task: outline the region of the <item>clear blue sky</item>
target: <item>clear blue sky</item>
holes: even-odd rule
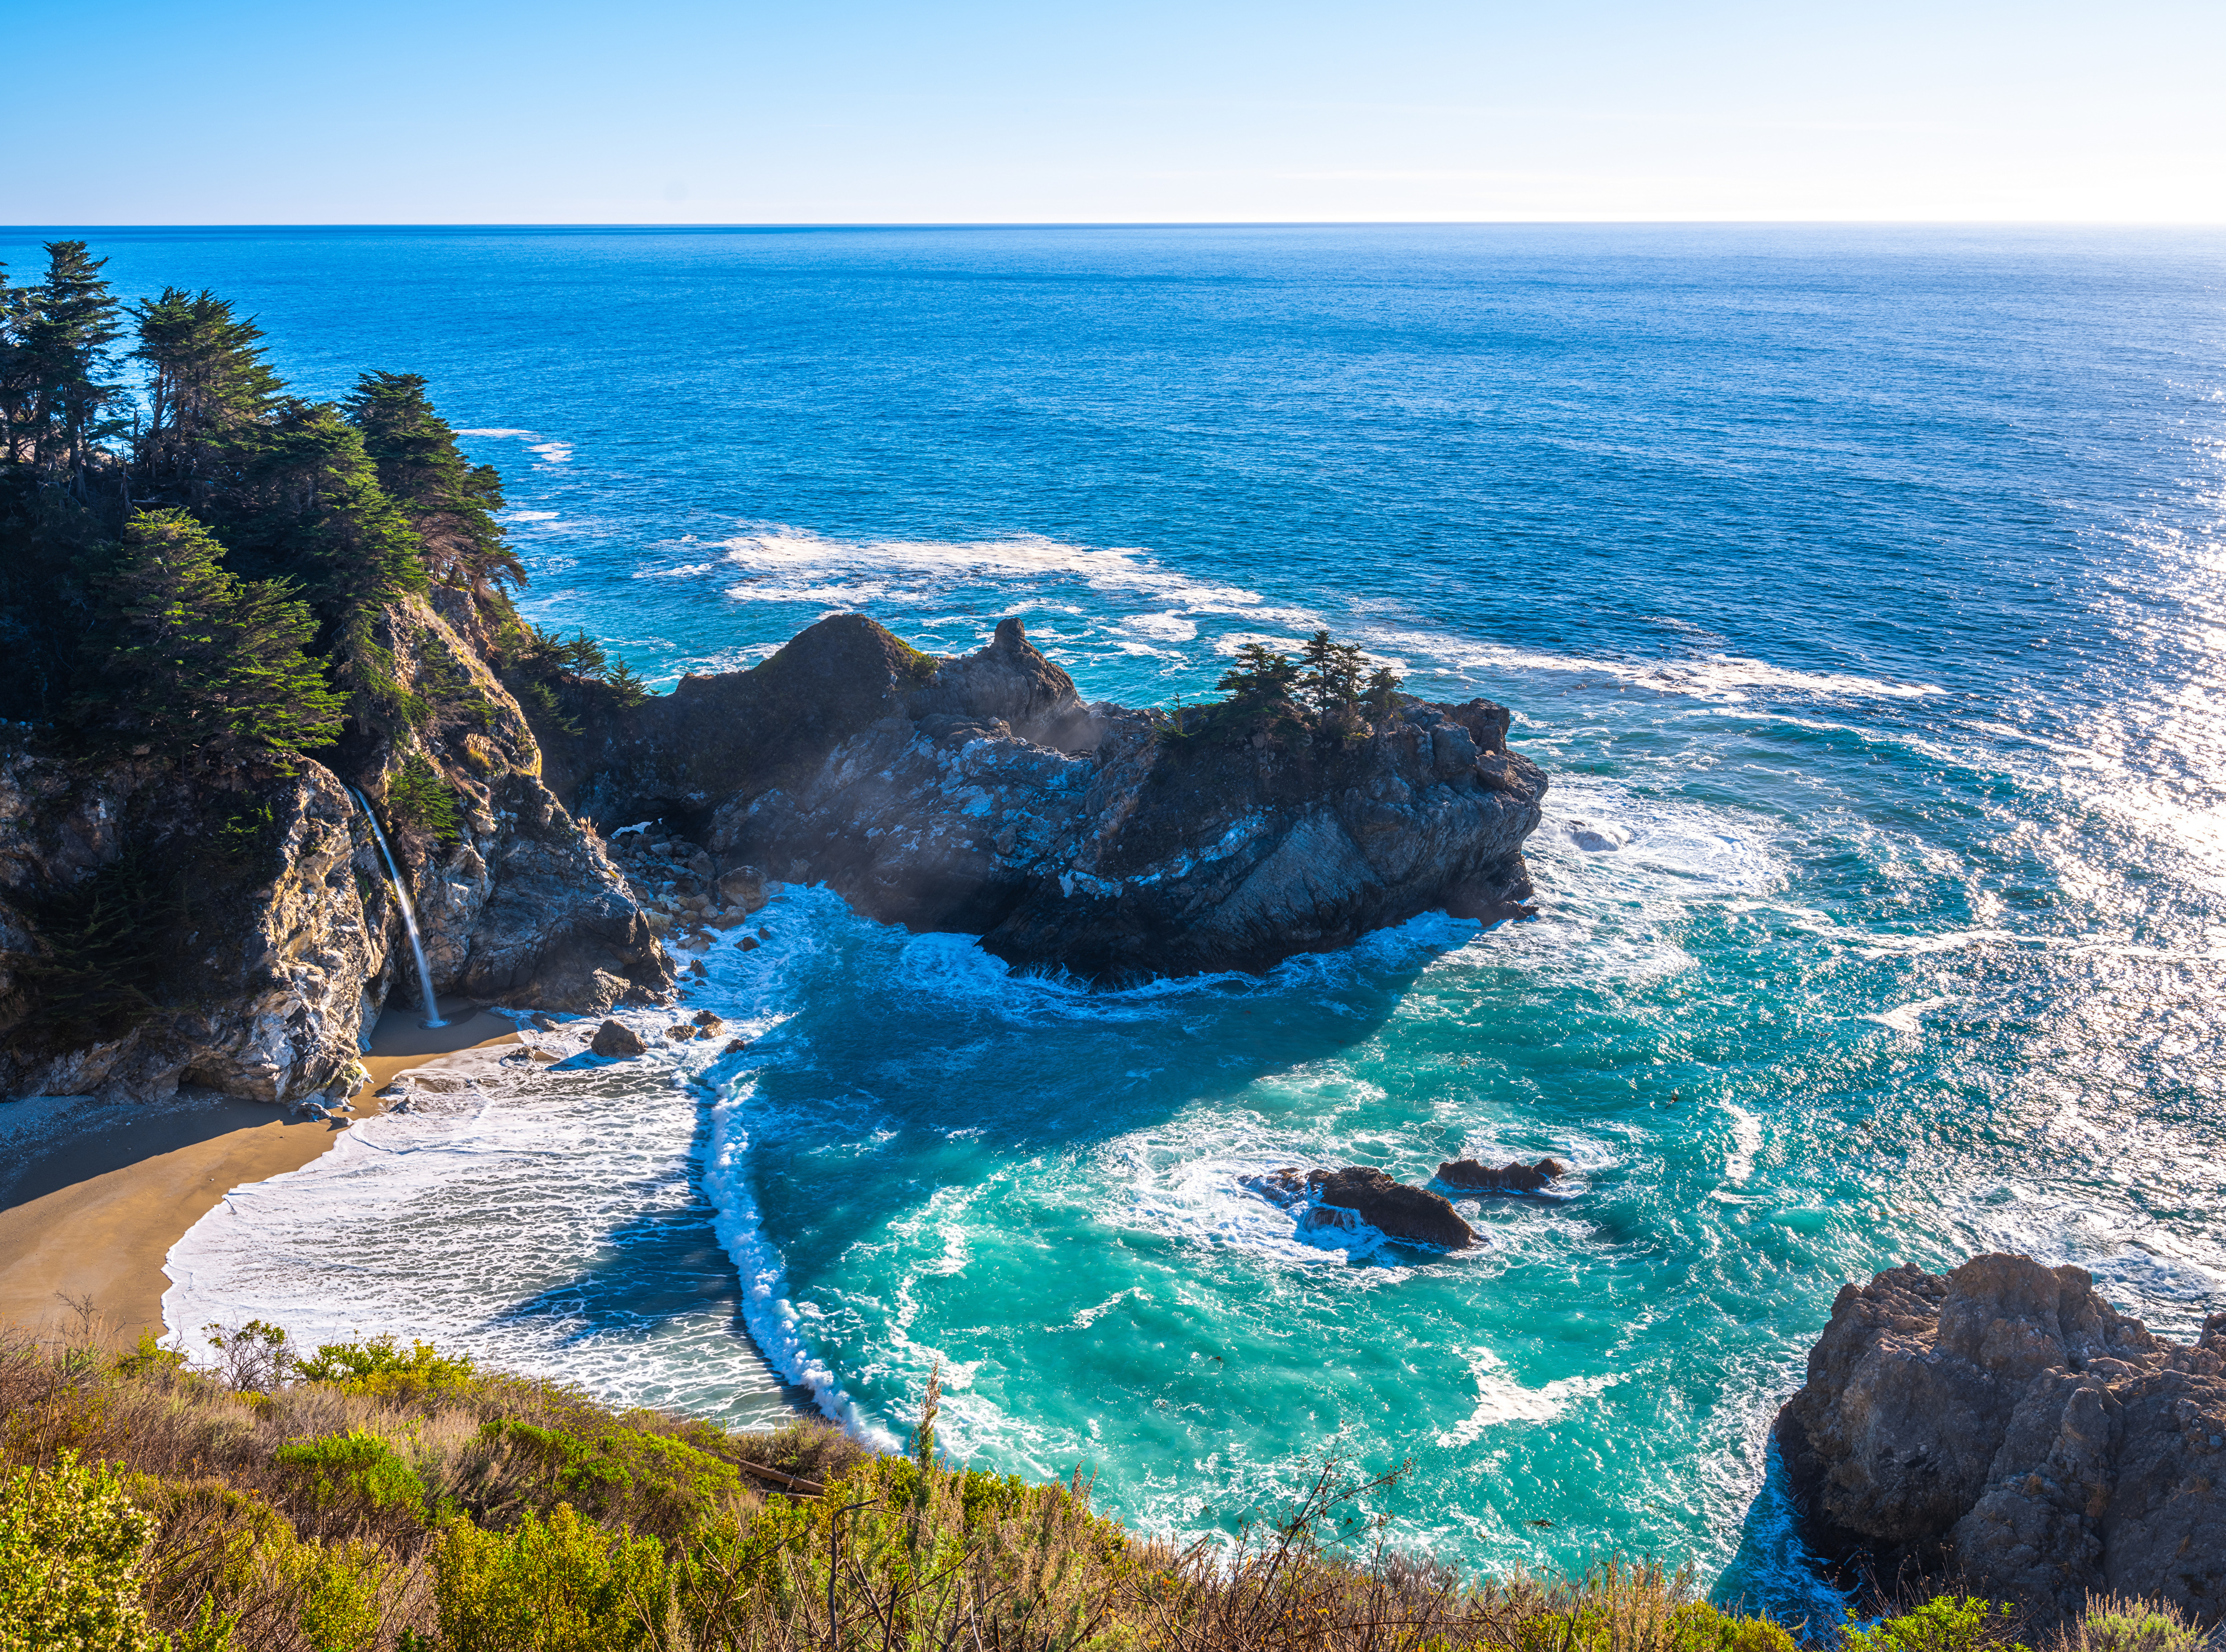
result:
[[[1441,0],[927,3],[445,0],[346,5],[235,0],[77,7],[3,0],[9,67],[0,221],[19,224],[417,222],[939,222],[1574,219],[1791,219],[2226,222],[2226,0],[2187,3],[1441,3]]]

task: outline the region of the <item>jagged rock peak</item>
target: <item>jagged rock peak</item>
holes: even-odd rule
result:
[[[2166,1597],[2208,1623],[2226,1613],[2226,1313],[2210,1316],[2194,1345],[2172,1344],[2111,1307],[2077,1267],[2047,1268],[2024,1255],[1988,1254],[1940,1276],[1905,1265],[1840,1291],[1828,1326],[1809,1356],[1805,1385],[1779,1413],[1777,1436],[1811,1545],[1829,1560],[1889,1586],[1924,1577],[1957,1579],[1957,1587],[2017,1602],[2044,1627],[2077,1611],[2089,1592]]]

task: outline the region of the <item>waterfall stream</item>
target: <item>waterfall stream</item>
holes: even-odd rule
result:
[[[404,923],[421,989],[421,1000],[425,1017],[423,1025],[429,1028],[439,1028],[448,1025],[439,1015],[430,981],[429,969],[410,898],[385,837],[364,794],[359,789],[350,788],[370,825],[385,863]]]

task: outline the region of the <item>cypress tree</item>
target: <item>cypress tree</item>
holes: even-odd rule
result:
[[[168,287],[158,298],[136,307],[139,343],[132,356],[149,367],[149,416],[135,449],[142,492],[175,492],[184,503],[205,504],[216,487],[234,479],[245,437],[268,415],[284,384],[265,362],[262,331],[252,320],[237,318],[230,303],[206,289],[197,294]]]
[[[1300,657],[1301,689],[1319,720],[1326,722],[1336,713],[1353,707],[1358,702],[1366,657],[1358,646],[1335,642],[1326,629],[1318,631],[1303,646]]]
[[[122,741],[142,740],[178,758],[216,764],[253,759],[287,768],[291,754],[329,744],[339,736],[342,701],[328,688],[319,667],[303,651],[316,631],[315,620],[287,582],[243,581],[223,568],[221,548],[205,528],[181,510],[136,513],[105,575],[110,624],[87,643],[90,686],[78,703],[82,720]]]
[[[503,505],[499,473],[491,466],[471,467],[458,448],[452,428],[435,411],[420,374],[364,372],[346,404],[349,418],[361,433],[383,489],[404,511],[423,543],[425,565],[435,580],[467,587],[483,594],[503,584],[524,584],[524,568],[493,518]]]
[[[101,381],[109,347],[120,334],[117,321],[119,308],[101,273],[106,260],[92,258],[83,241],[63,240],[44,244],[49,262],[45,279],[27,294],[17,329],[21,355],[18,371],[28,378],[27,456],[42,481],[69,486],[81,500],[86,494],[86,469],[94,442],[107,432],[99,416],[120,391]]]
[[[427,585],[417,540],[407,519],[381,488],[360,435],[331,403],[283,403],[274,421],[259,430],[238,503],[242,513],[227,529],[226,539],[246,554],[254,570],[297,580],[322,625],[323,650],[334,660],[341,683],[391,706],[407,708],[407,696],[394,680],[393,659],[374,641],[372,626],[379,608]]]

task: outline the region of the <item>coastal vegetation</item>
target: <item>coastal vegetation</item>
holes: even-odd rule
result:
[[[524,621],[511,601],[526,571],[496,519],[504,500],[495,469],[468,463],[417,374],[367,370],[338,403],[296,397],[270,365],[262,328],[216,293],[171,288],[136,305],[118,299],[85,242],[57,240],[40,280],[15,285],[0,267],[0,633],[13,668],[0,679],[0,717],[55,738],[220,770],[270,764],[428,721],[437,700],[469,701],[469,683],[402,686],[385,612],[404,597],[441,589],[461,594],[505,664],[552,699],[586,683],[607,683],[622,698],[639,696],[639,683],[584,636],[568,643]]]
[[[146,1337],[127,1353],[104,1345],[89,1318],[75,1336],[0,1335],[0,1644],[124,1652],[680,1652],[969,1649],[970,1652],[1793,1652],[1797,1641],[1855,1652],[2013,1652],[2019,1625],[2001,1606],[1952,1594],[1917,1600],[1867,1623],[1783,1625],[1701,1599],[1686,1573],[1608,1558],[1578,1577],[1478,1579],[1390,1546],[1368,1503],[1395,1475],[1367,1480],[1325,1464],[1287,1508],[1225,1541],[1185,1543],[1141,1537],[1093,1511],[1086,1477],[1038,1484],[951,1465],[938,1449],[933,1382],[906,1453],[876,1453],[817,1420],[747,1433],[655,1410],[607,1408],[565,1387],[483,1369],[469,1360],[385,1336],[297,1354],[281,1327],[209,1327],[217,1363],[199,1368]],[[2051,1652],[2194,1652],[2200,1633],[2168,1605],[2103,1600],[2053,1638]]]
[[[537,740],[576,733],[582,704],[639,703],[642,684],[584,633],[568,641],[532,625],[514,607],[526,569],[503,535],[499,474],[466,459],[418,374],[369,370],[336,402],[296,395],[270,365],[263,329],[218,294],[172,287],[135,304],[118,298],[86,243],[55,240],[38,279],[17,283],[0,267],[0,728],[6,753],[43,766],[56,817],[73,797],[106,788],[92,811],[116,837],[18,875],[0,908],[13,966],[0,969],[0,1050],[33,1058],[124,1035],[164,1011],[189,1011],[212,991],[211,935],[237,933],[278,866],[277,800],[312,758],[382,812],[397,849],[412,864],[457,845],[470,819],[492,830],[496,784],[538,769]]]
[[[1162,726],[1163,737],[1242,741],[1257,734],[1274,739],[1294,734],[1356,738],[1390,715],[1396,705],[1402,679],[1387,665],[1371,666],[1364,651],[1321,629],[1303,643],[1295,658],[1256,639],[1237,646],[1232,664],[1216,683],[1225,698],[1198,708],[1177,707]]]

